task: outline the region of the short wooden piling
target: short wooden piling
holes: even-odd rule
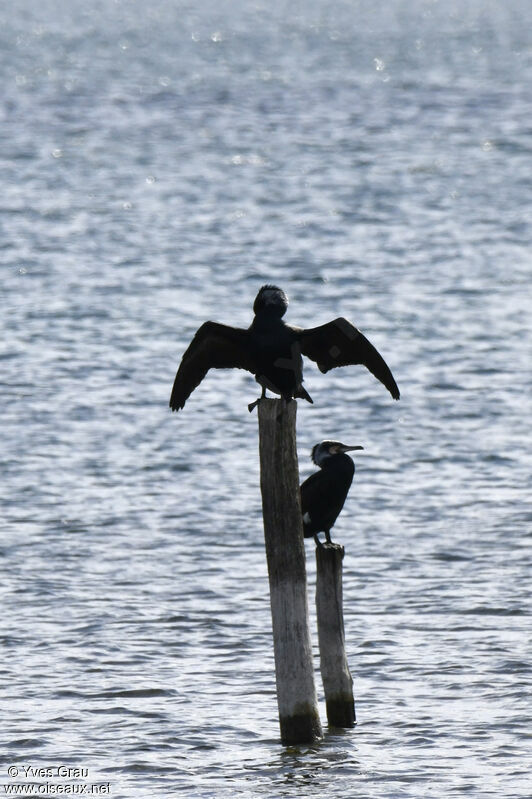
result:
[[[340,727],[352,727],[356,720],[352,678],[349,669],[345,649],[345,640],[342,599],[342,563],[344,555],[344,548],[337,544],[326,544],[316,548],[317,573],[316,578],[316,597],[317,619],[321,670],[326,702],[327,715],[329,726]]]
[[[299,480],[296,441],[296,401],[261,399],[258,405],[261,485],[266,551],[269,577],[278,706],[282,741],[286,744],[308,743],[322,735],[315,685],[309,624],[304,542],[299,493]]]

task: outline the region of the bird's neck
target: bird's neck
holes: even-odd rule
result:
[[[251,326],[256,330],[277,328],[281,328],[285,326],[285,324],[280,314],[278,309],[274,308],[269,309],[264,309],[258,312],[255,316]]]
[[[351,457],[344,453],[341,453],[327,457],[322,463],[321,467],[324,471],[333,470],[339,473],[344,473],[353,475],[355,470],[355,464]]]

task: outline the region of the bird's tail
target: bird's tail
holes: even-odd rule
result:
[[[306,390],[301,384],[296,390],[294,393],[294,397],[297,398],[301,398],[306,400],[310,403],[313,404],[313,400],[312,399]]]

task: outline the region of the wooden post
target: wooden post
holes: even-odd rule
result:
[[[281,732],[281,739],[284,744],[296,744],[314,741],[322,735],[315,685],[309,624],[304,542],[301,516],[296,438],[296,402],[263,398],[258,405],[261,485],[266,551],[269,577],[278,706]]]
[[[330,726],[343,727],[352,727],[356,720],[352,678],[348,666],[345,650],[345,640],[342,601],[342,562],[344,555],[344,548],[337,544],[327,544],[316,548],[317,573],[316,578],[316,601],[321,673],[324,687],[328,722]]]

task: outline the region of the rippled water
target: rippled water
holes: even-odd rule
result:
[[[530,703],[531,357],[532,7],[526,0],[428,0],[275,2],[122,2],[18,0],[0,26],[3,90],[1,105],[2,414],[1,555],[3,598],[0,785],[12,783],[9,766],[89,768],[88,782],[110,783],[111,796],[326,797],[528,796],[530,791]],[[385,354],[403,393],[399,404],[361,367],[321,375],[309,362],[305,381],[316,405],[299,404],[298,437],[302,478],[312,471],[307,452],[326,436],[364,445],[352,490],[334,533],[346,548],[344,587],[347,650],[355,682],[358,724],[352,731],[329,730],[316,746],[285,750],[279,739],[258,472],[257,420],[245,406],[258,395],[253,378],[240,372],[210,374],[178,416],[166,406],[178,359],[198,326],[207,318],[247,326],[258,286],[278,281],[292,299],[287,321],[307,326],[341,315],[351,318]],[[315,568],[311,542],[307,542],[310,605],[313,612]]]

